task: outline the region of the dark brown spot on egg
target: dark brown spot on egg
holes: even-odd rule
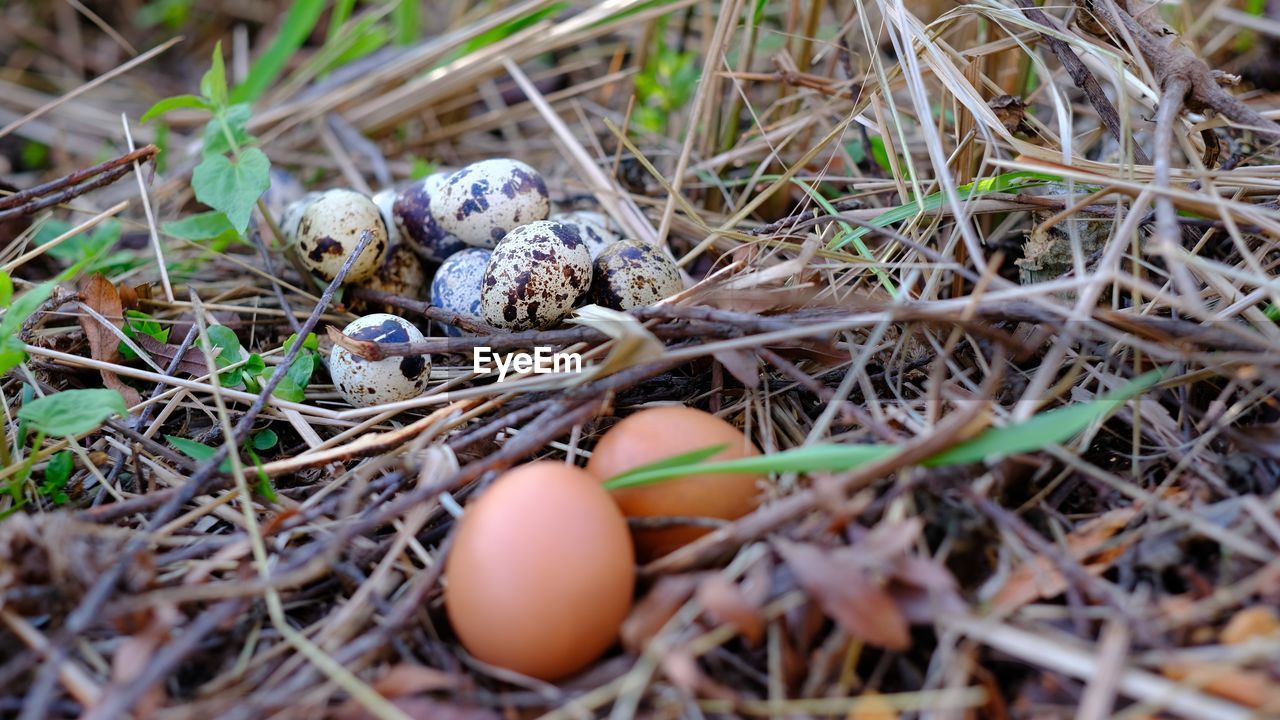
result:
[[[406,379],[415,380],[421,376],[426,366],[425,359],[421,356],[404,356],[399,364],[400,371]]]
[[[314,248],[308,253],[308,257],[314,262],[318,263],[322,261],[325,255],[343,255],[343,248],[341,244],[329,236],[325,236],[318,239]]]

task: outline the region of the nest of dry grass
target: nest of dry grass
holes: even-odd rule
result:
[[[0,715],[21,718],[758,716],[1022,718],[1183,717],[1210,720],[1279,716],[1280,536],[1280,309],[1275,103],[1278,18],[1211,2],[1150,6],[1105,0],[1039,9],[1024,0],[976,0],[968,4],[673,2],[529,3],[432,3],[417,35],[326,74],[287,73],[256,102],[249,126],[270,158],[312,186],[373,189],[413,175],[417,158],[452,166],[491,156],[516,156],[542,169],[559,205],[603,209],[637,239],[667,244],[689,276],[686,293],[622,320],[373,351],[435,353],[431,392],[394,408],[349,409],[319,374],[300,403],[220,387],[190,352],[197,329],[216,319],[274,367],[291,332],[346,323],[352,299],[308,283],[260,235],[220,249],[179,239],[158,228],[197,209],[189,181],[204,115],[178,111],[162,131],[137,119],[158,98],[193,91],[216,39],[226,39],[234,77],[279,29],[280,3],[190,4],[181,31],[139,26],[137,3],[104,9],[16,2],[0,10],[9,40],[0,50],[0,163],[9,166],[0,207],[0,262],[21,291],[58,274],[70,261],[31,241],[51,217],[86,231],[114,217],[123,229],[115,250],[154,261],[105,268],[105,281],[64,282],[17,331],[28,359],[0,380],[6,425],[0,531]],[[552,686],[474,662],[456,643],[440,608],[440,570],[457,509],[506,467],[534,458],[580,457],[618,416],[662,400],[704,407],[737,424],[771,454],[817,442],[896,444],[888,459],[848,471],[774,474],[761,509],[640,570],[640,595],[618,646],[580,677]],[[991,427],[1013,426],[1051,408],[1088,402],[1155,367],[1165,371],[1155,388],[1106,412],[1069,442],[982,463],[928,468],[921,461]],[[32,397],[106,384],[138,393],[128,416],[33,451],[15,413]],[[565,384],[534,378],[496,386],[470,373],[466,343],[578,349],[602,371]],[[171,329],[161,367],[103,356],[129,306]],[[230,447],[267,428],[279,440],[240,476],[221,467]],[[40,491],[39,480],[63,449],[75,462],[60,496]],[[162,439],[170,434],[220,449],[212,459],[192,459]],[[378,297],[418,320],[438,312],[417,298]],[[288,64],[304,70],[324,45],[320,30]],[[386,18],[392,7],[362,6],[354,18]],[[275,495],[249,492],[262,472]]]

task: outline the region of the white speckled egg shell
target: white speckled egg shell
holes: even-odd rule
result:
[[[319,197],[323,193],[317,192],[308,192],[300,198],[288,204],[279,220],[280,228],[286,242],[291,244],[296,242],[298,228],[303,214],[312,201]]]
[[[492,325],[514,330],[521,330],[554,325],[571,313],[577,302],[591,287],[591,258],[576,226],[548,221],[539,221],[516,228],[495,248],[485,271],[481,302],[483,319]]]
[[[596,304],[620,310],[627,310],[650,305],[681,291],[683,287],[676,264],[660,249],[635,240],[621,240],[605,248],[593,262],[592,298]]]
[[[453,254],[467,247],[466,243],[444,230],[436,216],[436,210],[433,206],[433,198],[439,199],[451,173],[445,172],[436,172],[403,188],[397,195],[393,207],[393,214],[400,233],[420,256],[432,262],[442,262]]]
[[[608,228],[609,224],[607,220],[602,214],[588,211],[575,211],[553,214],[548,220],[577,225],[579,229],[583,240],[586,244],[593,260],[609,245],[621,239],[619,235]]]
[[[493,248],[509,232],[519,226],[547,218],[550,206],[546,185],[541,175],[527,164],[512,159],[492,159],[471,164],[451,175],[440,194],[438,210],[434,212],[442,228],[468,244],[478,247]]]
[[[336,344],[331,350],[329,358],[330,375],[337,390],[347,402],[356,407],[365,407],[411,399],[424,393],[430,374],[430,364],[427,356],[390,357],[376,361],[364,360]],[[377,313],[362,317],[345,326],[343,333],[356,339],[383,342],[421,342],[425,336],[408,321],[395,315]]]
[[[438,308],[478,320],[482,320],[481,296],[485,271],[493,251],[479,248],[468,248],[450,256],[437,269],[430,288],[430,303]],[[445,335],[459,337],[464,333],[451,325],[442,325]]]
[[[398,192],[395,188],[382,189],[373,195],[371,199],[378,208],[388,237],[389,246],[397,246],[401,241],[401,236],[393,212],[393,205]]]
[[[347,258],[355,249],[364,231],[372,232],[372,241],[354,262],[345,279],[349,283],[356,283],[367,279],[375,273],[388,247],[387,233],[377,206],[367,197],[351,190],[335,189],[325,192],[306,207],[299,222],[297,248],[303,264],[326,280],[332,280]]]

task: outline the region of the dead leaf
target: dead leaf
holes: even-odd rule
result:
[[[179,346],[162,342],[144,334],[139,334],[134,341],[143,349],[148,352],[159,365],[167,367],[176,355]],[[209,373],[208,367],[203,354],[198,348],[189,347],[183,354],[181,359],[176,367],[174,372],[181,372],[196,376],[203,376]]]
[[[696,659],[684,645],[670,649],[664,653],[660,662],[664,674],[671,683],[690,695],[702,698],[732,700],[736,697],[734,692],[729,688],[714,681],[699,669]]]
[[[754,389],[759,387],[760,382],[758,362],[754,353],[741,350],[726,349],[712,353],[714,358],[736,379],[746,387]]]
[[[675,614],[686,601],[693,596],[699,581],[699,574],[663,576],[654,586],[635,606],[621,627],[620,634],[624,647],[632,652],[641,653],[648,643]]]
[[[95,273],[87,278],[81,288],[82,303],[105,318],[117,328],[121,327],[123,316],[122,303],[116,287],[101,274]],[[118,363],[120,359],[118,350],[119,336],[93,316],[85,315],[79,318],[79,323],[89,344],[91,357],[102,362]],[[123,382],[115,373],[104,369],[100,373],[105,386],[120,392],[129,407],[137,404],[141,398],[137,391]]]
[[[588,305],[578,309],[570,322],[597,330],[613,339],[613,345],[605,358],[593,368],[591,374],[579,380],[602,378],[632,366],[658,359],[665,353],[665,344],[655,336],[634,317],[626,313],[596,305]]]
[[[391,699],[456,688],[458,686],[459,676],[427,666],[403,663],[393,666],[372,685],[373,689],[383,696]]]
[[[1275,636],[1280,630],[1280,619],[1272,608],[1260,605],[1242,609],[1236,613],[1222,630],[1220,636],[1220,641],[1225,644],[1239,644],[1256,637]]]
[[[1002,124],[1011,135],[1020,132],[1028,133],[1032,130],[1025,120],[1025,112],[1026,106],[1020,98],[1010,95],[1000,95],[990,100],[988,104]]]
[[[1197,687],[1209,693],[1255,709],[1280,710],[1280,685],[1273,680],[1270,674],[1263,671],[1238,668],[1223,664],[1206,662],[1171,664],[1161,669],[1166,677]]]
[[[797,580],[818,602],[826,613],[847,632],[877,646],[900,651],[911,646],[908,624],[893,598],[883,585],[869,574],[864,563],[857,558],[855,549],[849,547],[828,551],[813,545],[780,540],[774,543],[783,559],[795,575]]]
[[[717,622],[735,626],[747,642],[754,647],[762,640],[765,628],[765,623],[758,604],[749,599],[738,585],[721,574],[717,573],[708,577],[698,585],[696,597],[709,616]]]
[[[135,288],[124,283],[120,283],[117,287],[117,291],[124,309],[136,309],[139,304],[139,296]]]
[[[889,566],[896,559],[908,553],[921,534],[923,527],[922,521],[917,516],[906,520],[895,522],[881,522],[851,544],[855,552],[855,556],[865,568],[883,568]]]
[[[1056,596],[1067,589],[1067,581],[1050,558],[1038,557],[1034,561],[1020,566],[1011,573],[1008,580],[993,599],[994,605],[1002,611],[1014,610],[1038,599]],[[1107,540],[1126,525],[1139,510],[1135,507],[1127,507],[1112,510],[1084,524],[1068,535],[1065,542],[1070,555],[1077,560],[1083,562],[1095,555]],[[1084,569],[1091,574],[1100,575],[1108,569],[1117,554],[1113,552],[1095,562],[1085,564]]]

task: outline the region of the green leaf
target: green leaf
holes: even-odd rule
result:
[[[225,326],[221,325],[212,325],[207,328],[207,336],[211,345],[220,350],[214,361],[218,367],[226,367],[242,360],[242,353],[239,341],[234,332]]]
[[[118,391],[110,389],[73,389],[59,392],[27,402],[19,411],[18,417],[26,421],[37,431],[51,436],[66,437],[76,436],[92,431],[112,415],[128,415],[124,399]]]
[[[236,104],[215,112],[214,116],[207,122],[202,132],[202,157],[220,155],[253,145],[257,141],[247,130],[247,125],[251,115],[251,107],[247,104]]]
[[[256,376],[262,374],[266,368],[265,362],[260,355],[256,353],[251,353],[243,367],[244,372],[250,375]]]
[[[125,310],[122,331],[133,340],[140,334],[146,335],[160,342],[168,342],[169,328],[164,327],[150,315],[136,310]]]
[[[251,438],[252,447],[256,450],[263,451],[268,450],[276,446],[278,442],[278,436],[272,429],[266,428],[254,434]]]
[[[259,482],[257,488],[260,495],[270,502],[275,502],[277,499],[276,491],[270,479],[266,474],[260,459],[252,447],[246,447],[246,451],[250,458],[256,470]]]
[[[190,94],[171,97],[158,101],[142,115],[141,122],[145,123],[152,119],[163,115],[171,111],[181,109],[190,109],[213,110],[212,106],[202,98]]]
[[[272,395],[291,402],[305,402],[305,390],[314,371],[316,353],[304,349],[291,363],[285,375],[273,390]]]
[[[212,54],[211,67],[203,76],[200,82],[200,89],[203,96],[214,106],[219,108],[224,107],[228,104],[228,94],[224,64],[220,41],[218,41]]]
[[[303,343],[303,349],[315,350],[318,349],[318,339],[315,333],[308,333]],[[297,339],[297,334],[293,333],[282,343],[282,350],[287,353],[291,350]]]
[[[166,440],[180,452],[198,461],[205,461],[217,454],[218,449],[187,439],[171,435],[165,435]],[[228,457],[220,463],[218,470],[224,473],[232,472],[232,460]]]
[[[237,234],[225,214],[219,211],[210,211],[189,216],[181,220],[165,222],[162,227],[164,233],[177,238],[193,241],[207,240],[217,238],[226,233]]]
[[[134,310],[125,310],[121,331],[132,340],[136,340],[139,335],[145,335],[160,342],[168,342],[169,328],[161,326],[155,319],[145,313]],[[136,353],[121,341],[118,345],[118,352],[126,359],[133,359],[137,357]]]
[[[104,221],[88,233],[81,233],[61,242],[47,252],[49,256],[69,264],[80,263],[86,272],[100,272],[106,275],[111,275],[141,266],[144,262],[133,253],[128,251],[109,252],[117,244],[121,235],[121,224],[113,218]],[[55,239],[71,229],[71,224],[57,220],[50,220],[43,224],[37,232],[33,241],[37,245],[42,245]]]
[[[235,161],[223,155],[207,155],[192,173],[192,184],[197,199],[210,207],[223,212],[237,232],[243,233],[247,227],[254,205],[268,187],[270,162],[262,151],[256,148],[245,148]]]
[[[16,337],[22,325],[53,293],[57,285],[57,281],[47,281],[28,290],[11,303],[0,322],[0,338],[8,339]]]
[[[74,458],[70,450],[64,450],[55,454],[47,463],[44,473],[44,481],[38,490],[41,495],[52,498],[56,504],[61,505],[67,501],[67,497],[63,490],[66,486],[74,469]]]
[[[11,302],[14,290],[14,287],[9,273],[0,269],[0,308],[8,308]]]
[[[230,101],[236,103],[246,102],[251,103],[259,98],[277,79],[288,61],[308,38],[322,14],[325,6],[324,0],[294,0],[278,33],[267,48],[251,65],[247,78],[230,94]]]
[[[0,375],[4,374],[16,367],[26,360],[26,356],[23,344],[17,336],[4,336],[0,341]]]

